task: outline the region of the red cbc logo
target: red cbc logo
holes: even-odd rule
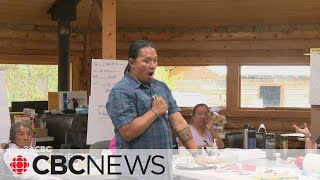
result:
[[[29,163],[26,158],[20,155],[16,156],[18,157],[13,158],[11,164],[10,162],[10,166],[12,170],[12,171],[19,175],[25,172],[26,172],[27,168],[29,167]]]

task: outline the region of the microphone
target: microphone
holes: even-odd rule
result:
[[[155,100],[158,96],[155,92],[152,96],[153,100]],[[168,114],[168,110],[166,110],[165,115],[167,115]]]

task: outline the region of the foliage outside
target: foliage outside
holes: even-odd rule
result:
[[[10,107],[12,101],[31,101],[44,100],[48,100],[48,92],[58,92],[58,65],[35,65],[13,64],[6,64],[4,65],[0,65],[1,69],[4,69],[5,75],[6,87],[8,98],[8,102]]]
[[[175,91],[177,87],[176,88],[177,81],[183,79],[184,73],[182,72],[169,78],[169,76],[170,70],[173,68],[164,67],[160,67],[158,66],[157,68],[154,76],[157,80],[165,82],[171,91]]]

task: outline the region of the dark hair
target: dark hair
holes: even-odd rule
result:
[[[128,52],[128,59],[132,58],[135,62],[137,60],[135,59],[139,56],[140,52],[141,49],[146,47],[150,47],[156,49],[156,47],[152,42],[145,40],[138,40],[134,42],[130,45]],[[130,72],[130,66],[128,63],[125,69],[124,74],[127,74],[125,73]]]
[[[32,133],[32,127],[30,123],[30,121],[24,120],[22,121],[13,123],[11,126],[10,131],[9,140],[12,142],[14,142],[16,134],[17,134],[19,128],[22,127],[27,127]],[[4,148],[5,149],[7,149],[9,145],[9,143],[5,145]]]
[[[192,115],[190,123],[192,123],[196,112],[198,108],[204,106],[202,107],[207,107],[209,110],[209,108],[206,104],[202,103],[201,103],[199,104],[198,104],[193,108]]]

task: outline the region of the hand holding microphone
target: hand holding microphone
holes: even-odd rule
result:
[[[168,107],[165,101],[162,97],[159,97],[155,95],[153,95],[153,99],[154,99],[152,102],[152,108],[151,110],[155,112],[158,116],[161,115],[166,114],[167,112]]]

